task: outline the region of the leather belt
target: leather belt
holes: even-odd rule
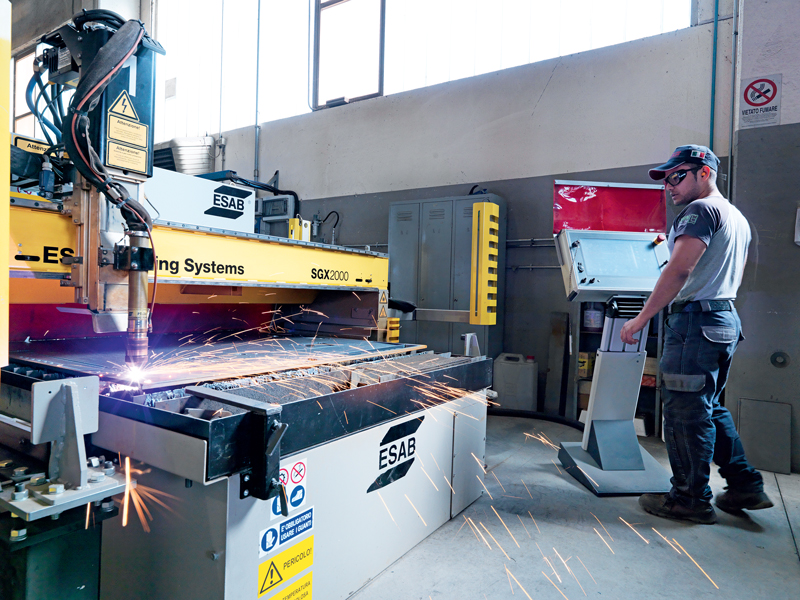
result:
[[[669,310],[669,314],[684,312],[699,312],[722,311],[733,311],[733,302],[729,300],[696,300],[698,301],[681,302],[677,302],[670,305]]]

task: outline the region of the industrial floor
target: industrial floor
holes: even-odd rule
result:
[[[795,536],[800,539],[800,475],[778,475],[764,472],[765,488],[776,507],[735,517],[718,510],[717,525],[698,525],[661,519],[640,511],[636,497],[597,498],[561,469],[555,450],[526,434],[543,435],[553,441],[580,441],[581,433],[563,425],[516,418],[490,417],[488,421],[485,483],[493,499],[486,494],[457,517],[444,525],[354,595],[355,600],[412,600],[577,599],[586,596],[621,600],[651,598],[697,599],[714,598],[768,600],[800,598],[800,567]],[[642,445],[668,469],[665,445],[657,438],[640,438]],[[724,482],[713,469],[711,486],[715,494],[723,490]],[[482,534],[480,538],[464,517],[470,517]]]

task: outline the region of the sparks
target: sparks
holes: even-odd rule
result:
[[[523,592],[529,599],[530,600],[532,600],[531,596],[528,593],[513,574],[510,571],[506,566],[506,571],[509,576],[516,582],[519,587]],[[512,591],[513,593],[513,589],[512,587]]]
[[[561,556],[555,548],[553,549],[557,556],[561,561],[564,565],[568,572],[575,580],[586,597],[587,595],[584,589],[580,583],[576,576],[567,563]]]
[[[519,548],[521,547],[520,546],[515,538],[509,529],[496,510],[492,505],[491,507],[495,514],[506,529],[510,536],[517,546]]]
[[[379,491],[378,490],[377,494],[387,511],[387,512],[392,520],[398,528],[399,530],[399,524],[398,526],[392,514],[381,495]]]
[[[473,454],[475,453],[471,453],[472,456],[478,464],[481,469],[484,473],[485,474],[487,473],[483,465],[479,459]]]
[[[131,487],[130,468],[130,458],[126,456],[125,463],[125,473],[126,485],[124,494],[123,509],[123,514],[122,525],[123,527],[127,526],[128,520],[128,513],[130,494]]]
[[[532,495],[530,491],[524,481],[524,480],[521,479],[522,482],[531,499],[533,499]]]
[[[461,515],[463,516],[465,520],[465,524],[469,525],[470,530],[475,536],[477,541],[480,543],[480,539],[478,537],[477,533],[474,531],[472,526],[466,516],[467,515]],[[463,528],[463,523],[461,527],[458,532]]]
[[[621,517],[618,518],[625,524],[641,538],[645,543],[649,544],[649,541],[645,538],[631,525]]]
[[[369,401],[371,400],[366,400],[366,402],[367,402],[394,414],[396,415],[397,413],[387,408],[376,403]]]
[[[484,484],[480,477],[476,475],[476,477],[484,488],[492,501],[493,499],[493,498],[491,494]]]
[[[531,515],[531,518],[533,521],[537,529],[537,532],[541,533],[540,529],[539,529],[538,525],[529,510],[528,513],[530,517]]]
[[[598,483],[594,480],[579,466],[577,468],[594,484],[596,488],[599,488],[600,487]]]
[[[582,565],[586,571],[590,576],[595,584],[597,584],[596,580],[594,578],[580,558],[576,555],[576,557],[578,560]]]
[[[614,541],[612,536],[610,534],[596,515],[594,515],[590,510],[590,513],[598,522],[611,540],[612,541]]]
[[[506,491],[504,487],[493,471],[492,474],[505,494]]]
[[[421,467],[421,468],[423,472],[432,484],[438,493],[438,491],[439,491],[437,486],[436,485],[427,473],[423,467]]]
[[[87,503],[86,508],[86,510],[85,529],[88,529],[89,525],[91,507],[91,503]]]
[[[594,528],[593,529],[595,532],[612,553],[613,554],[615,554],[613,550],[610,546],[602,536],[597,530],[598,529]]]
[[[563,474],[562,473],[560,470],[560,469],[553,459],[551,459],[551,461],[554,465],[559,473],[559,474]]]
[[[659,532],[654,528],[651,529],[658,535],[672,548],[680,555],[681,553],[672,543]]]
[[[408,496],[404,494],[406,498],[411,505],[414,510],[415,511],[425,527],[427,527],[427,524],[421,515],[412,502]]]
[[[506,557],[507,559],[511,560],[507,553],[505,551],[502,547],[493,536],[482,522],[479,522],[486,532],[488,534],[501,550]]]
[[[475,528],[476,532],[477,531],[481,538],[490,550],[492,550],[491,546],[483,535],[483,534],[477,527],[474,523],[470,517],[468,520],[470,522],[471,526]]]
[[[526,532],[527,535],[528,533],[529,538],[531,538],[530,534],[527,529],[524,523],[519,515],[517,515],[520,522]]]
[[[717,590],[719,587],[693,558],[683,547],[675,538],[672,538],[673,542],[682,550],[698,568],[709,580],[715,587]]]
[[[569,600],[566,596],[550,578],[542,570],[542,573],[559,592],[565,599],[565,600]]]

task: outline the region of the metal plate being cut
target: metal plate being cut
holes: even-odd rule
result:
[[[423,345],[392,344],[362,340],[321,337],[299,337],[245,338],[240,335],[225,332],[216,336],[151,336],[150,361],[142,371],[131,371],[124,363],[124,337],[73,340],[58,340],[10,344],[11,361],[53,369],[76,375],[97,375],[105,381],[127,384],[140,383],[143,391],[191,384],[206,381],[216,381],[325,365],[346,363],[355,360],[384,357],[424,349]]]

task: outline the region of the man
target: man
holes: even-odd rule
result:
[[[642,312],[623,326],[621,337],[624,342],[633,344],[635,334],[647,326],[651,318],[669,304],[661,366],[663,386],[665,439],[673,475],[671,492],[667,494],[645,494],[638,500],[644,510],[658,516],[707,524],[716,523],[709,483],[710,463],[713,459],[728,484],[727,491],[717,496],[716,505],[727,513],[767,508],[774,506],[763,490],[762,476],[747,462],[741,442],[729,411],[719,404],[737,344],[742,338],[740,321],[733,303],[741,281],[751,235],[746,218],[720,194],[715,182],[719,160],[706,146],[687,145],[678,147],[666,163],[649,171],[651,179],[664,181],[675,205],[683,208],[674,221],[668,239],[671,256]]]

